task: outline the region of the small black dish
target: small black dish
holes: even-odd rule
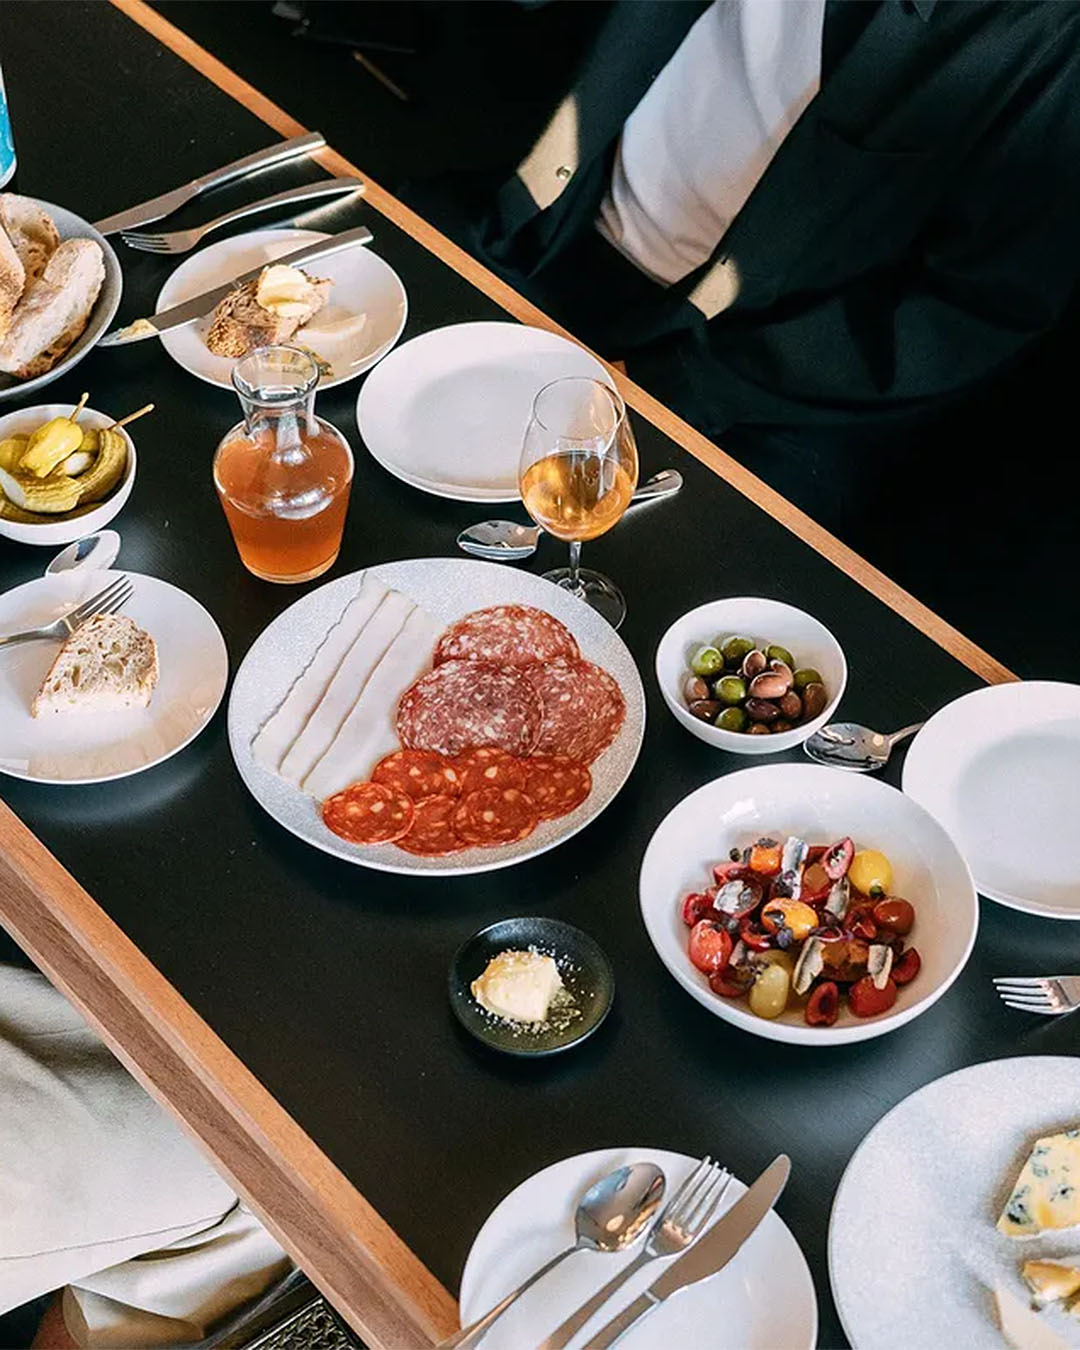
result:
[[[502,920],[475,933],[456,952],[449,971],[449,993],[451,1006],[460,1023],[476,1038],[493,1049],[520,1057],[546,1056],[571,1048],[595,1032],[609,1012],[614,997],[614,975],[607,957],[591,937],[566,922],[542,917],[521,917]],[[566,989],[571,993],[580,1012],[570,1021],[539,1032],[489,1015],[475,1000],[470,986],[483,972],[491,959],[506,950],[526,950],[532,948],[555,959]]]

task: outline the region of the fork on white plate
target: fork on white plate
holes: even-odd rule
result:
[[[132,598],[133,586],[127,575],[121,575],[81,604],[66,612],[53,622],[31,630],[0,636],[0,648],[38,640],[51,640],[62,642],[72,635],[82,624],[99,614],[110,614],[119,610]]]
[[[995,977],[993,982],[1000,996],[1009,1007],[1028,1012],[1047,1015],[1058,1015],[1070,1013],[1080,1007],[1080,975],[1056,975],[1039,977]]]

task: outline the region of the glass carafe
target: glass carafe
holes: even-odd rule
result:
[[[258,577],[276,583],[299,583],[318,576],[331,567],[339,554],[353,472],[353,458],[346,439],[332,424],[314,415],[315,392],[320,372],[310,354],[284,345],[259,348],[236,363],[231,376],[245,417],[224,436],[214,457],[214,482],[243,564]]]

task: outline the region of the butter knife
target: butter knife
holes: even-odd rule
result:
[[[166,193],[95,223],[94,228],[104,235],[110,235],[161,219],[209,189],[220,186],[252,172],[285,162],[325,147],[326,142],[321,133],[314,132],[278,143],[233,162]]]
[[[141,318],[104,336],[96,345],[103,347],[121,345],[159,336],[164,332],[187,325],[210,313],[235,288],[256,279],[268,264],[264,262],[247,272],[195,297],[147,318]],[[367,227],[356,227],[272,260],[274,265],[298,265],[326,257],[351,247],[369,244],[374,237]]]
[[[635,1301],[609,1322],[587,1344],[583,1350],[604,1350],[614,1344],[633,1326],[667,1298],[683,1289],[720,1271],[732,1259],[770,1211],[785,1186],[790,1173],[790,1158],[780,1154],[765,1170],[738,1201],[686,1252],[670,1265]]]

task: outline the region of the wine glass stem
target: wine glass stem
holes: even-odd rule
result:
[[[585,595],[584,588],[580,579],[581,541],[570,541],[569,546],[569,574],[567,580],[567,589],[579,596]]]

